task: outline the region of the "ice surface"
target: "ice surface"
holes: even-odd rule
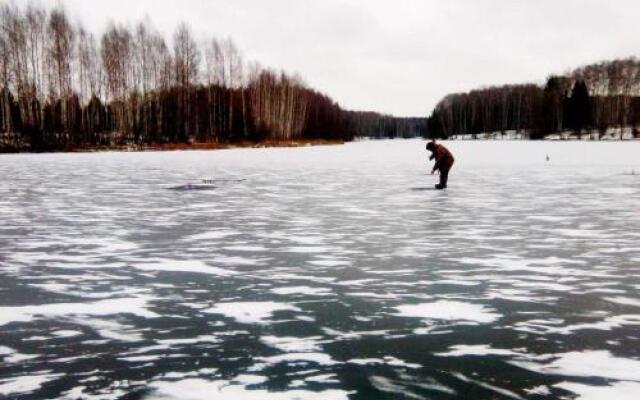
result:
[[[640,171],[640,142],[445,142],[457,158],[447,191],[428,190],[439,178],[430,174],[423,140],[393,140],[293,149],[247,149],[201,152],[0,155],[0,361],[0,397],[104,400],[146,396],[150,398],[258,398],[262,399],[373,398],[521,398],[639,398],[640,257],[639,177],[630,171]],[[195,181],[204,176],[217,180],[215,191],[172,191],[165,188]]]

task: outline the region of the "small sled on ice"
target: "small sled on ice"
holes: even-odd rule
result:
[[[169,188],[170,190],[181,191],[202,190],[212,190],[216,189],[216,186],[212,184],[200,183],[195,184],[193,183],[187,183],[187,184],[175,186]]]
[[[202,178],[199,183],[188,183],[183,185],[175,186],[168,189],[181,191],[200,190],[212,190],[217,188],[219,184],[236,183],[242,182],[247,179],[224,179]]]

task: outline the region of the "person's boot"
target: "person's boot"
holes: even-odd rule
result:
[[[436,184],[435,187],[437,190],[441,190],[446,188],[447,187],[441,184]]]

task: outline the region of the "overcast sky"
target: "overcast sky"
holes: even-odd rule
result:
[[[100,34],[110,20],[132,23],[146,17],[169,39],[179,20],[189,22],[198,38],[209,35],[233,37],[247,59],[259,61],[263,65],[300,73],[309,85],[326,93],[346,108],[391,113],[401,116],[425,116],[445,94],[493,84],[524,82],[543,82],[548,74],[599,60],[640,54],[640,1],[633,0],[358,0],[39,0],[44,5],[64,4],[73,20],[82,20],[88,29]]]

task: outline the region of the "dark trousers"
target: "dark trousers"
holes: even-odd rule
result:
[[[442,188],[446,188],[447,186],[449,172],[452,167],[454,160],[452,159],[442,160],[439,170],[440,170],[440,180],[439,187]]]

